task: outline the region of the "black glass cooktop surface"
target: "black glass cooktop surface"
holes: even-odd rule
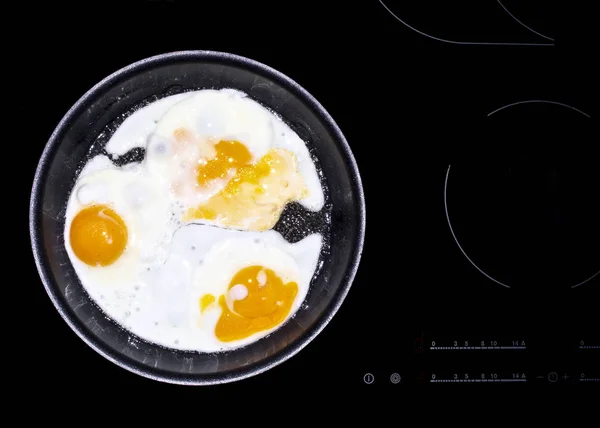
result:
[[[175,0],[127,3],[119,13],[98,6],[97,16],[73,9],[83,20],[71,20],[57,12],[56,21],[40,23],[39,49],[21,51],[19,66],[28,77],[40,82],[30,94],[44,100],[43,115],[28,135],[36,143],[27,172],[31,178],[46,140],[62,116],[83,93],[108,74],[139,59],[169,51],[199,49],[227,51],[256,59],[285,73],[313,94],[337,121],[354,152],[364,184],[367,210],[366,242],[357,277],[341,309],[321,334],[295,357],[261,375],[228,385],[207,387],[215,393],[271,385],[285,387],[340,385],[358,389],[443,388],[441,384],[467,384],[475,387],[579,386],[600,384],[600,172],[596,102],[591,89],[598,78],[593,63],[589,11],[565,6],[558,12],[546,2],[481,1],[454,7],[455,2],[366,1],[335,7],[317,2],[302,2],[293,7],[258,1],[238,7],[222,1],[209,6]],[[82,386],[91,382],[103,389],[121,385],[142,390],[182,393],[179,387],[147,380],[123,370],[92,351],[67,327],[48,300],[25,244],[28,294],[46,332],[38,337],[41,347],[56,350],[44,356],[45,364],[34,375],[38,384]],[[227,26],[205,16],[229,16]],[[30,179],[21,194],[24,207],[30,191]],[[28,103],[22,103],[19,112],[28,112]],[[200,393],[184,388],[185,394]]]

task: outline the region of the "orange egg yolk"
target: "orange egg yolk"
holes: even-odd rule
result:
[[[215,178],[224,178],[229,172],[230,168],[235,168],[235,173],[222,190],[200,206],[190,208],[184,218],[185,222],[196,219],[217,220],[225,226],[245,228],[252,230],[266,230],[273,227],[288,201],[305,197],[309,193],[296,167],[296,161],[293,153],[281,148],[272,149],[255,163],[250,163],[251,155],[242,143],[221,141],[217,145],[217,156],[198,168],[198,183],[205,184]],[[248,219],[252,219],[249,225]]]
[[[235,141],[220,141],[215,146],[216,155],[205,163],[197,167],[196,171],[198,184],[202,185],[206,185],[212,180],[225,178],[229,173],[232,168],[238,168],[251,162],[252,156],[246,146],[239,142]]]
[[[83,262],[91,266],[107,266],[115,262],[121,255],[125,249],[128,238],[127,228],[121,217],[112,209],[105,205],[92,205],[83,209],[76,214],[72,221],[70,231],[70,241],[73,252]]]
[[[298,291],[298,287],[296,282],[285,283],[275,272],[262,266],[250,266],[241,270],[234,276],[229,285],[228,291],[234,287],[244,286],[248,292],[244,299],[236,300],[228,299],[225,295],[221,295],[218,302],[222,312],[215,328],[215,335],[220,341],[227,342],[243,339],[248,337],[255,333],[270,329],[283,322],[290,312]]]

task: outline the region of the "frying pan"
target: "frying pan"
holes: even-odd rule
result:
[[[287,76],[259,62],[232,54],[210,51],[183,51],[159,55],[136,62],[107,77],[82,96],[65,115],[52,134],[42,154],[35,174],[30,203],[30,232],[34,258],[43,284],[53,304],[71,329],[94,350],[120,367],[145,377],[169,383],[199,385],[231,382],[259,374],[283,362],[301,350],[327,325],[341,305],[350,288],[360,261],[365,231],[365,204],[361,181],[356,163],[344,136],[332,118],[314,97]],[[289,204],[275,228],[290,242],[297,241],[316,228],[324,235],[324,243],[318,271],[313,278],[305,303],[290,320],[266,337],[243,348],[219,353],[197,353],[164,348],[138,338],[104,315],[85,292],[68,258],[63,237],[65,210],[70,191],[81,167],[90,157],[103,152],[103,147],[119,124],[135,109],[166,96],[191,90],[226,87],[238,89],[277,113],[305,141],[322,176],[326,199],[325,207],[318,213],[304,212],[299,204]],[[143,160],[143,149],[135,149],[112,161],[119,164]]]

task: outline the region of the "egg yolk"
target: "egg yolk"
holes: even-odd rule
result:
[[[220,341],[227,342],[243,339],[248,337],[255,333],[273,328],[285,320],[291,309],[298,291],[297,282],[289,282],[284,284],[283,280],[273,271],[262,266],[250,266],[239,271],[230,282],[228,289],[245,287],[246,291],[244,298],[238,300],[227,299],[225,295],[221,295],[218,302],[222,312],[215,328],[215,335]]]
[[[203,172],[198,177],[200,183],[205,177],[223,177],[227,174],[223,172],[226,165],[233,165],[236,169],[235,174],[221,191],[200,206],[190,208],[184,217],[185,222],[196,219],[217,220],[224,226],[246,228],[252,230],[267,230],[274,226],[287,202],[308,196],[308,190],[296,167],[296,159],[292,152],[279,148],[272,149],[255,163],[250,163],[250,154],[241,143],[219,142],[217,151],[220,153],[215,160],[208,161],[205,166],[198,170]],[[225,164],[225,156],[229,156]]]
[[[220,179],[224,178],[228,175],[231,168],[238,168],[251,162],[252,156],[246,146],[239,142],[235,141],[219,141],[215,146],[216,156],[197,167],[196,171],[198,184],[203,186],[215,179]]]
[[[207,308],[208,307],[215,302],[215,297],[211,294],[205,294],[201,299],[200,304],[201,312],[204,312]]]
[[[127,228],[121,217],[112,209],[105,205],[93,205],[83,209],[76,214],[72,221],[70,231],[70,241],[73,252],[83,262],[91,266],[107,266],[115,262],[121,255],[125,249],[128,238]]]

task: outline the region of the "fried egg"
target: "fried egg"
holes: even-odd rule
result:
[[[271,229],[287,203],[297,201],[312,210],[320,210],[325,202],[319,176],[305,143],[277,116],[242,93],[232,90],[203,90],[165,98],[136,111],[124,121],[106,145],[107,156],[96,156],[83,167],[71,191],[66,209],[64,236],[65,247],[80,282],[92,299],[106,314],[138,337],[160,345],[176,349],[212,352],[243,346],[261,338],[278,328],[296,313],[306,296],[319,259],[322,237],[317,233],[293,244]],[[143,145],[146,149],[143,161],[119,167],[112,164],[111,157]]]
[[[149,171],[162,179],[162,185],[184,206],[181,215],[184,222],[210,224],[244,230],[267,230],[273,227],[288,201],[298,201],[313,209],[321,209],[324,199],[321,184],[305,143],[274,114],[241,92],[227,89],[198,91],[173,106],[162,118],[148,140],[145,163]]]
[[[169,348],[202,352],[217,352],[241,347],[260,339],[280,327],[298,311],[309,290],[309,286],[318,266],[322,237],[318,234],[310,235],[297,243],[289,243],[276,231],[253,232],[229,230],[206,225],[191,224],[179,228],[173,236],[171,249],[166,262],[143,271],[136,282],[117,287],[95,282],[85,281],[87,291],[107,315],[121,323],[130,331],[140,338]]]
[[[72,191],[67,205],[64,240],[68,254],[80,278],[87,283],[100,283],[112,287],[134,283],[145,264],[160,263],[165,260],[168,253],[170,236],[178,225],[169,214],[169,201],[160,195],[150,179],[144,176],[139,167],[131,167],[123,169],[112,167],[101,168],[106,165],[106,159],[99,158],[82,172]]]
[[[296,312],[306,297],[310,283],[318,264],[322,238],[319,234],[310,235],[297,243],[290,244],[274,231],[242,233],[228,230],[223,234],[221,229],[214,228],[214,243],[194,275],[190,313],[192,317],[192,327],[199,329],[214,348],[227,349],[239,347],[260,339],[280,326]],[[203,236],[211,236],[205,231]]]

